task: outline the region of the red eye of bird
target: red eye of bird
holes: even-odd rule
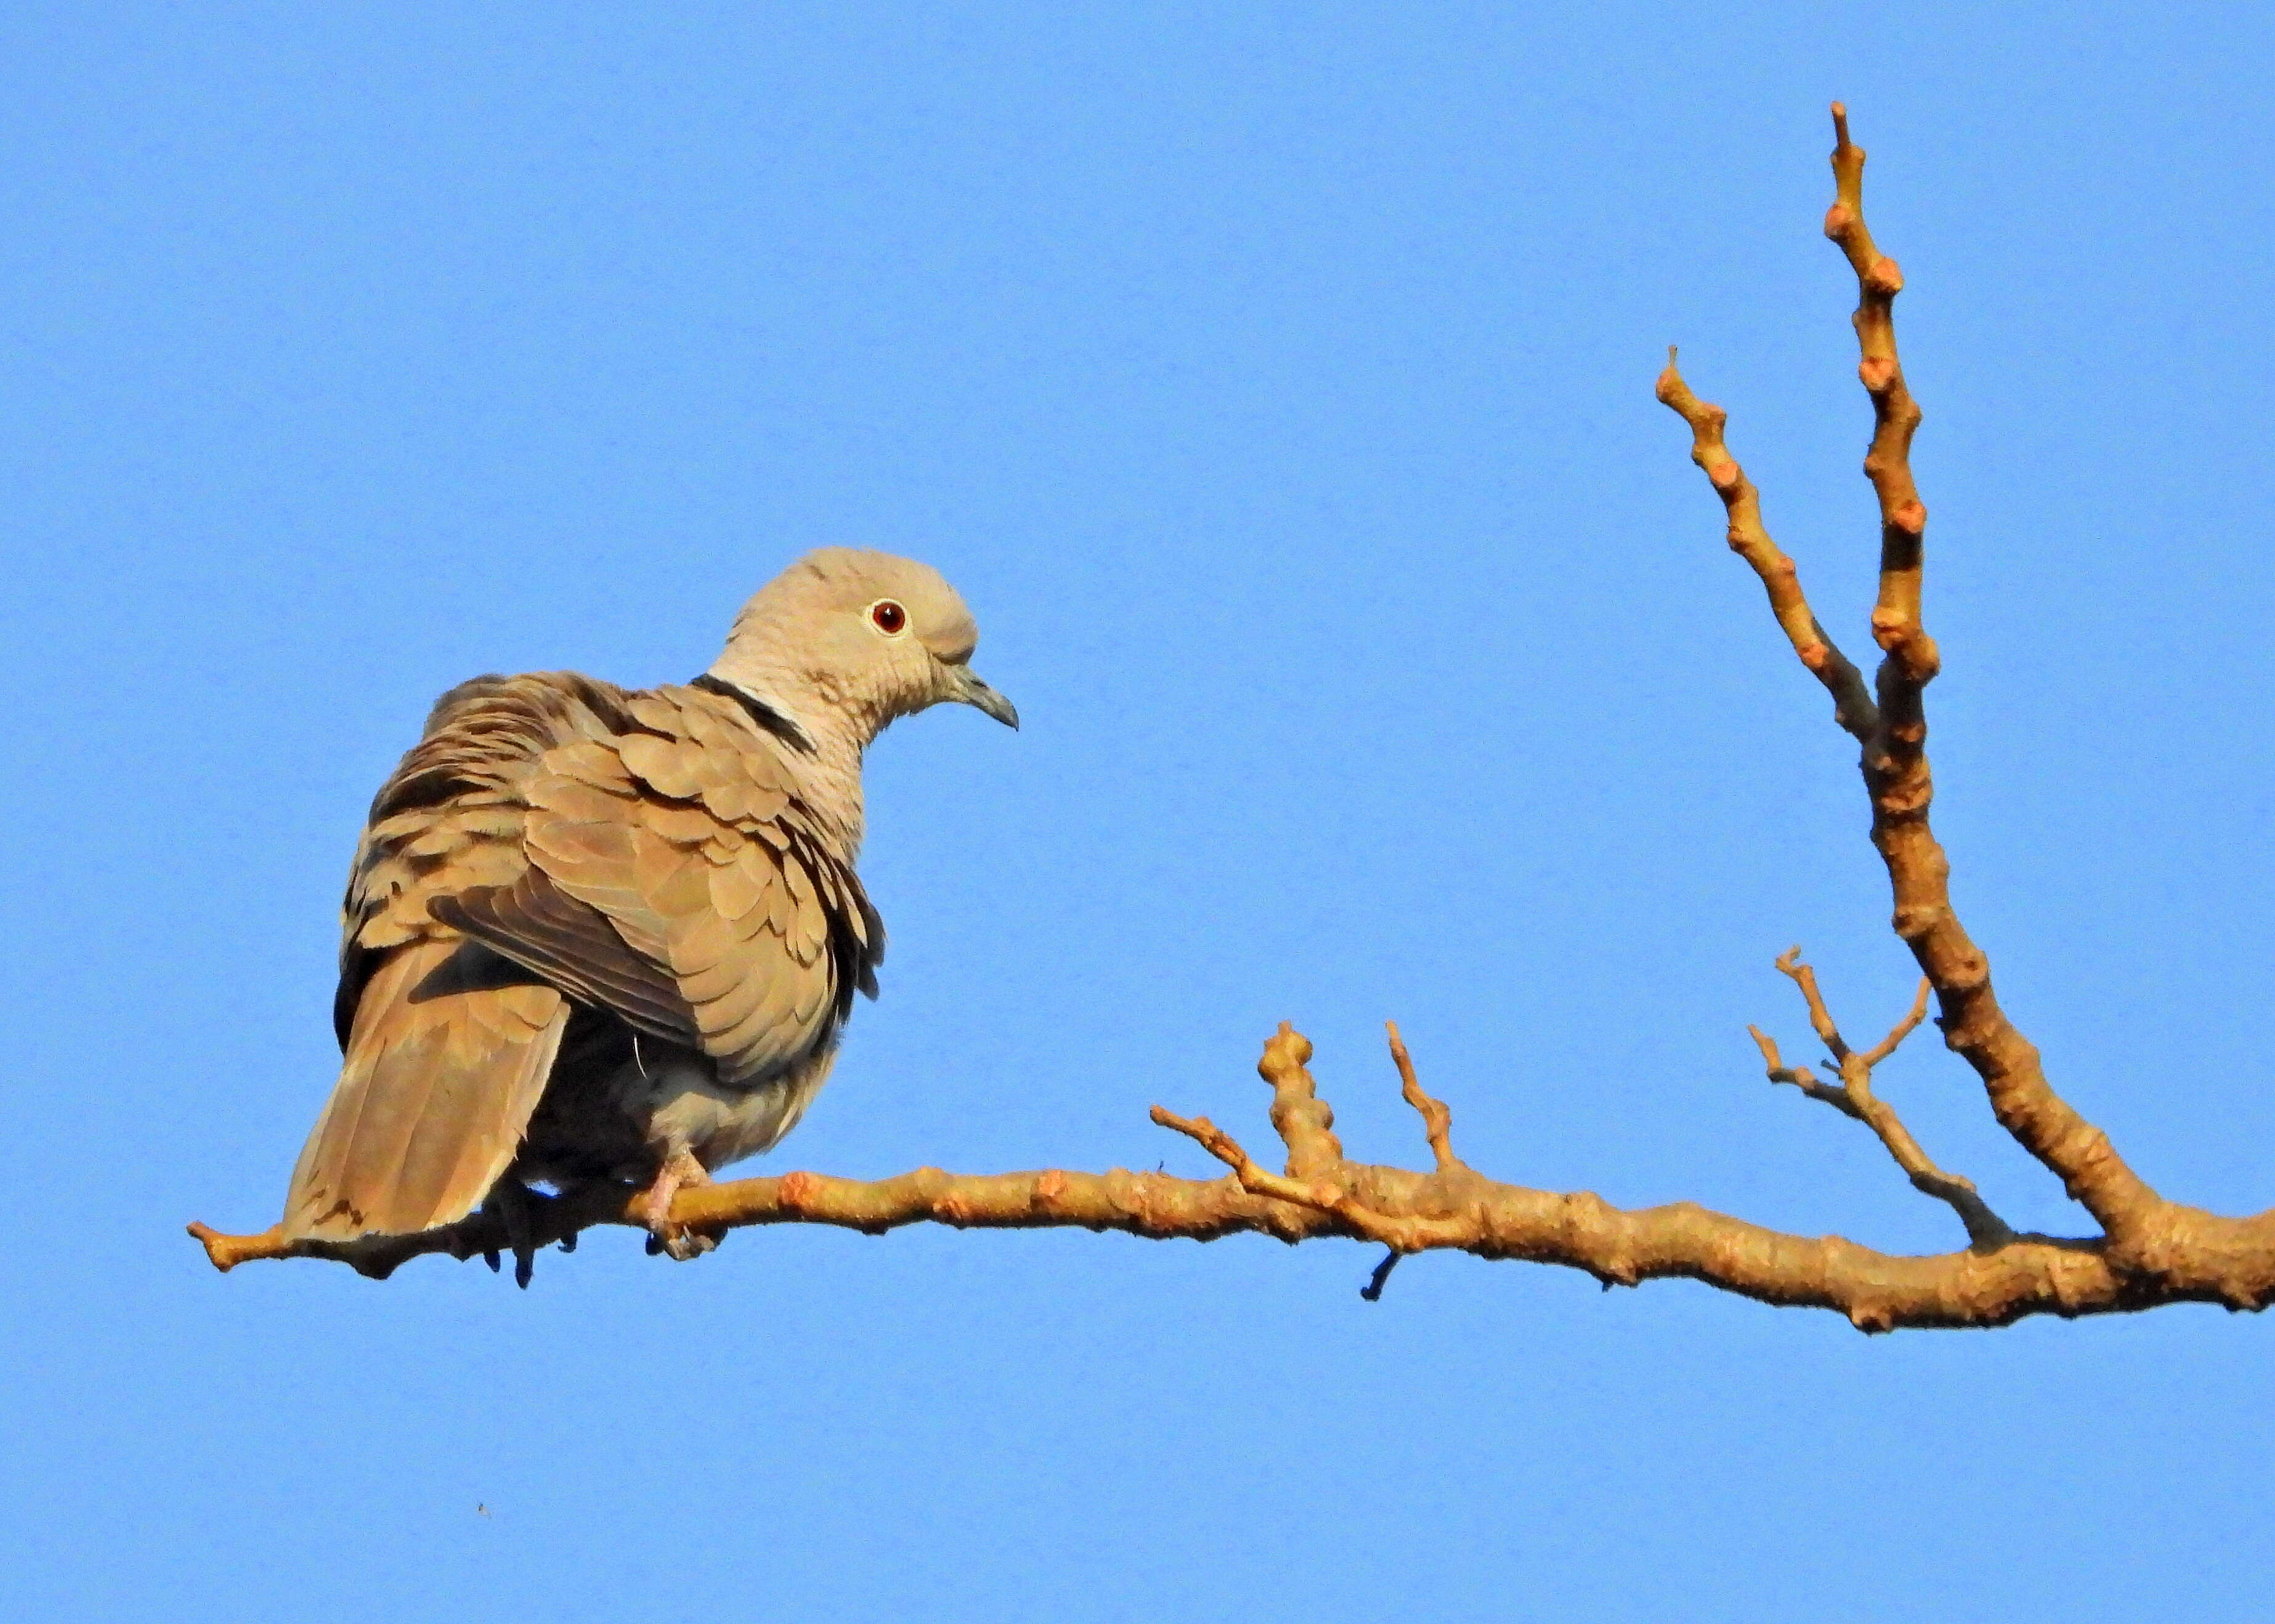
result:
[[[878,601],[870,610],[872,621],[879,629],[888,635],[896,634],[903,629],[907,621],[906,612],[901,604],[889,600]]]

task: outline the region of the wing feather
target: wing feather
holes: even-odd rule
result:
[[[295,1167],[283,1222],[291,1237],[345,1240],[369,1234],[407,1234],[456,1221],[479,1204],[510,1162],[550,1071],[568,1016],[568,1004],[557,990],[521,975],[472,942],[435,940],[396,952],[370,977],[356,1011],[342,1074]]]
[[[361,990],[396,956],[465,936],[566,998],[612,1012],[638,1030],[702,1048],[737,1083],[786,1074],[832,1042],[856,988],[873,994],[884,933],[837,838],[800,796],[804,767],[777,733],[758,727],[733,697],[688,687],[627,693],[565,674],[475,680],[439,701],[425,737],[376,799],[350,891],[338,1012],[344,1046]],[[472,1152],[439,1138],[404,1137],[389,1142],[419,1181],[450,1183]],[[509,1041],[488,1011],[465,1007],[471,1034],[450,1039],[483,1047]],[[465,1065],[466,1055],[403,1046],[394,1064]]]

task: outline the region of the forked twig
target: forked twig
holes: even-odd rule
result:
[[[1757,1027],[1749,1027],[1772,1084],[1788,1084],[1871,1128],[1917,1190],[1950,1205],[1964,1225],[1971,1244],[1979,1248],[2002,1246],[2014,1240],[2014,1232],[1985,1203],[1969,1179],[1944,1172],[1925,1154],[1892,1106],[1873,1093],[1871,1075],[1924,1019],[1931,987],[1924,978],[1911,1008],[1878,1045],[1862,1053],[1852,1050],[1842,1037],[1823,998],[1812,969],[1801,960],[1797,945],[1778,957],[1775,968],[1795,982],[1805,1000],[1812,1029],[1825,1045],[1841,1080],[1837,1084],[1820,1082],[1808,1068],[1786,1066],[1775,1041]]]

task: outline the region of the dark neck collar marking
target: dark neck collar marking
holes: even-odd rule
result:
[[[814,754],[816,747],[808,735],[794,720],[729,683],[707,673],[692,679],[688,685],[725,698],[737,704],[762,730],[771,734],[803,753]]]

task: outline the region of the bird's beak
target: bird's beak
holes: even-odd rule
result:
[[[966,665],[950,666],[950,690],[949,697],[956,701],[968,704],[1016,730],[1020,727],[1017,708],[1006,697],[979,678]]]

